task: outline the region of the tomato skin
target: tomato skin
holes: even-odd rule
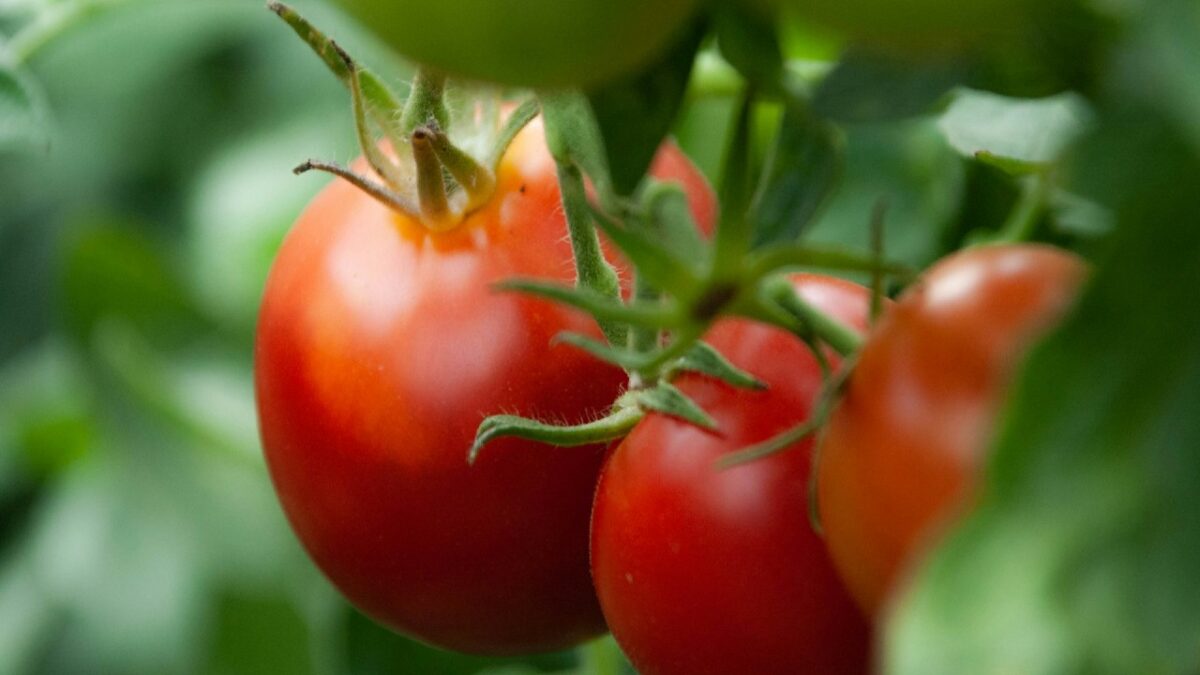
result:
[[[568,281],[574,276],[554,168],[536,121],[517,138],[501,166],[497,197],[451,233],[431,234],[409,218],[393,212],[341,180],[330,184],[299,218],[279,252],[266,287],[257,333],[255,375],[261,435],[271,477],[292,527],[318,566],[355,605],[387,626],[439,646],[472,653],[524,653],[564,647],[605,630],[588,575],[588,526],[592,496],[604,448],[560,449],[510,438],[489,444],[473,467],[465,461],[476,427],[485,415],[506,412],[577,421],[610,405],[624,383],[624,373],[567,346],[548,346],[553,335],[565,329],[596,333],[589,317],[539,299],[489,289],[494,282],[519,275]],[[658,176],[682,180],[700,217],[710,218],[716,207],[704,179],[668,144],[662,152],[676,168]]]
[[[719,435],[662,415],[650,413],[609,457],[598,485],[592,520],[592,571],[601,605],[614,636],[642,675],[774,673],[857,673],[867,671],[869,628],[835,573],[822,540],[812,531],[808,518],[808,489],[812,441],[767,458],[723,471],[714,467],[715,459],[791,427],[809,416],[821,384],[821,372],[813,356],[799,340],[777,329],[741,320],[722,320],[705,338],[737,365],[757,375],[770,386],[764,392],[738,389],[711,379],[685,375],[675,383],[718,421]],[[870,292],[853,284],[829,278],[801,275],[796,282],[803,296],[847,323],[865,330]]]
[[[848,386],[826,430],[820,453],[818,493],[822,524],[836,565],[862,607],[873,615],[879,613],[902,572],[970,500],[1004,396],[1023,355],[1036,338],[1049,330],[1068,311],[1087,272],[1084,263],[1073,255],[1048,246],[1025,244],[972,248],[950,256],[933,267],[918,284],[906,291],[868,337]]]
[[[595,84],[635,70],[663,51],[695,10],[697,0],[489,0],[482,2],[475,0],[341,0],[341,4],[400,53],[425,65],[462,77],[516,86],[537,87],[563,87]]]

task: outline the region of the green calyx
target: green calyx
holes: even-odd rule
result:
[[[350,91],[358,144],[371,171],[368,175],[331,162],[308,160],[294,169],[297,174],[316,169],[341,177],[392,209],[411,216],[433,232],[448,231],[458,226],[467,216],[488,202],[496,190],[496,173],[504,153],[521,129],[539,113],[537,103],[531,99],[503,118],[500,106],[491,100],[474,107],[470,115],[455,116],[445,103],[445,77],[431,71],[419,70],[406,101],[399,98],[379,77],[357,63],[348,53],[289,6],[279,2],[270,2],[267,7],[285,21],[311,48]],[[473,153],[465,148],[482,148]]]

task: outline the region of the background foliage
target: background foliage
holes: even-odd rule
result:
[[[291,167],[309,156],[347,159],[355,154],[348,97],[298,40],[255,0],[0,0],[0,175],[0,673],[439,673],[618,672],[624,667],[610,641],[533,660],[485,660],[440,653],[384,632],[346,606],[299,550],[273,497],[257,445],[251,381],[251,346],[257,302],[272,255],[293,219],[327,178],[291,176]],[[921,268],[962,243],[1001,234],[1030,177],[1051,167],[1057,177],[1047,211],[1029,221],[1033,237],[1076,248],[1102,262],[1095,289],[1077,319],[1036,355],[1003,433],[985,508],[935,561],[897,623],[890,663],[903,673],[999,672],[1194,672],[1200,650],[1196,476],[1200,476],[1196,277],[1200,255],[1200,3],[1124,0],[1055,19],[1052,38],[1005,51],[984,62],[912,66],[850,51],[834,65],[801,60],[815,113],[837,125],[832,142],[843,150],[838,188],[804,234],[809,241],[865,247],[872,208],[886,200],[888,256]],[[714,179],[737,91],[699,76],[673,130],[683,146]],[[410,76],[406,66],[323,1],[297,2],[296,6],[398,87]],[[837,53],[827,38],[789,35],[788,52],[806,60]],[[998,633],[1031,646],[1032,661],[1012,663]],[[780,111],[762,106],[760,161]],[[987,593],[977,588],[980,575],[997,580]]]

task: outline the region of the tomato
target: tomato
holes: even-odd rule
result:
[[[511,412],[557,420],[581,421],[610,405],[625,382],[623,373],[568,346],[549,346],[560,330],[595,331],[590,318],[540,299],[490,290],[493,282],[519,275],[568,281],[574,276],[554,167],[536,121],[518,136],[499,168],[497,196],[452,231],[436,235],[339,180],[323,191],[300,217],[278,253],[265,290],[256,339],[256,392],[262,440],[271,477],[292,527],[318,566],[355,605],[387,626],[439,646],[474,653],[523,653],[564,647],[605,630],[588,573],[588,528],[591,500],[603,456],[603,447],[561,449],[514,439],[495,441],[472,467],[465,460],[477,425],[488,414]],[[704,180],[673,145],[664,146],[654,174],[683,182],[698,218],[710,227],[716,205]]]
[[[901,2],[891,0],[789,0],[798,19],[832,29],[846,36],[851,42],[895,54],[918,56],[932,56],[980,46],[990,40],[1010,34],[1026,20],[1033,4],[1030,0],[912,0]]]
[[[342,4],[397,51],[415,61],[457,76],[517,86],[554,87],[594,84],[637,69],[666,49],[696,8],[696,0],[448,0],[341,0]]]
[[[1000,407],[1017,365],[1031,344],[1060,320],[1071,305],[1085,274],[1085,265],[1074,255],[1043,245],[1007,245],[969,249],[948,257],[930,270],[921,282],[906,291],[869,337],[841,401],[826,429],[820,455],[818,492],[820,513],[833,558],[858,602],[871,613],[880,611],[900,573],[970,501]]]
[[[768,383],[767,390],[750,391],[698,376],[683,376],[675,383],[716,419],[720,432],[710,432],[663,415],[648,414],[608,458],[597,490],[592,519],[592,573],[603,612],[617,641],[642,675],[845,673],[866,672],[870,630],[838,578],[824,546],[809,524],[807,500],[812,442],[808,440],[773,456],[724,470],[714,467],[714,460],[801,423],[810,413],[822,382],[819,365],[803,343],[779,329],[741,320],[722,320],[705,338],[736,364]],[[870,292],[850,283],[823,277],[800,276],[795,284],[805,298],[848,324],[865,330]]]

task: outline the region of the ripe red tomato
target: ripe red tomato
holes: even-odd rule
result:
[[[870,629],[838,578],[824,546],[809,524],[807,499],[812,442],[807,440],[785,452],[726,470],[714,468],[714,460],[794,426],[809,416],[822,382],[819,365],[803,343],[779,329],[740,320],[724,320],[706,338],[736,364],[763,379],[770,387],[762,392],[738,389],[711,379],[684,375],[676,384],[714,417],[721,427],[716,434],[659,414],[649,414],[608,458],[597,490],[592,523],[592,572],[604,614],[618,642],[642,675],[845,673],[866,672]],[[824,277],[800,276],[795,284],[806,299],[849,324],[865,330],[870,292],[853,284]]]
[[[995,419],[1017,365],[1032,342],[1058,322],[1070,306],[1085,275],[1085,265],[1074,255],[1046,246],[1024,244],[969,249],[944,259],[898,300],[868,338],[845,393],[826,430],[819,461],[819,506],[828,544],[840,572],[863,609],[878,613],[902,570],[970,499],[995,423]]]
[[[497,441],[470,467],[465,461],[477,424],[488,414],[507,412],[578,422],[611,404],[624,382],[623,373],[568,346],[548,345],[561,330],[593,330],[590,318],[540,299],[491,291],[491,283],[518,275],[567,281],[574,275],[553,162],[545,148],[538,120],[515,140],[500,169],[496,197],[453,231],[435,235],[340,180],[328,186],[301,216],[279,251],[266,288],[256,338],[256,389],[262,439],[272,479],[293,528],[317,564],[355,605],[385,625],[441,647],[476,653],[521,653],[564,647],[605,630],[588,575],[588,521],[603,447],[563,449],[512,439]],[[674,145],[664,146],[655,175],[683,182],[699,222],[711,224],[715,207],[709,187]]]

